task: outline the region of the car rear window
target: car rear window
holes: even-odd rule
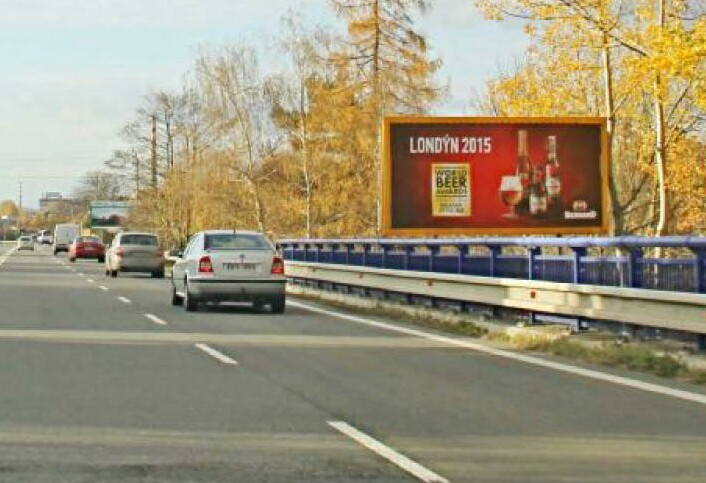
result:
[[[31,238],[27,236],[22,236],[18,238],[20,239],[18,240],[23,241],[31,241]]]
[[[253,249],[271,249],[270,244],[264,236],[259,234],[248,234],[224,233],[222,234],[208,234],[205,236],[204,247],[206,250],[213,249],[235,250],[236,249],[242,250]]]
[[[100,239],[96,237],[90,236],[86,236],[82,237],[79,237],[77,241],[81,243],[101,243]]]
[[[129,235],[122,235],[120,242],[123,245],[130,245],[153,246],[157,246],[158,244],[157,237],[150,235],[131,234]]]

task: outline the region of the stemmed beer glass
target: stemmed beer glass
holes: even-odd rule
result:
[[[522,199],[523,191],[520,177],[516,175],[502,176],[499,192],[502,201],[509,209],[509,211],[503,215],[503,218],[512,219],[519,218],[515,210],[516,205],[518,205]]]

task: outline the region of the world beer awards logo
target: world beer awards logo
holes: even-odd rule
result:
[[[470,168],[468,164],[432,163],[431,168],[432,174],[431,178],[432,186],[432,215],[436,217],[462,217],[471,215],[471,207]]]

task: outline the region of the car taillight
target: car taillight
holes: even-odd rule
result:
[[[213,273],[213,269],[210,257],[208,256],[204,256],[200,258],[198,268],[198,272],[203,273]]]
[[[277,256],[273,258],[271,272],[272,275],[284,275],[284,262],[282,258]]]
[[[120,247],[116,250],[116,254],[119,258],[123,258],[124,256],[124,249],[121,247]]]

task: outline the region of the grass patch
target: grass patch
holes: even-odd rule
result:
[[[421,307],[413,307],[397,306],[392,303],[376,302],[368,300],[360,304],[353,304],[347,301],[341,301],[334,298],[323,297],[316,294],[296,293],[296,297],[314,301],[322,302],[328,305],[362,314],[385,316],[400,322],[456,334],[477,338],[484,336],[488,331],[462,316],[457,314],[429,310]]]
[[[576,361],[610,367],[637,371],[667,378],[674,378],[696,384],[706,384],[706,371],[689,368],[685,363],[673,355],[659,353],[646,346],[626,344],[617,344],[613,342],[604,342],[597,345],[590,345],[565,338],[553,340],[542,340],[538,338],[530,338],[524,339],[519,342],[505,334],[493,334],[489,339],[507,342],[518,349],[545,353]]]

